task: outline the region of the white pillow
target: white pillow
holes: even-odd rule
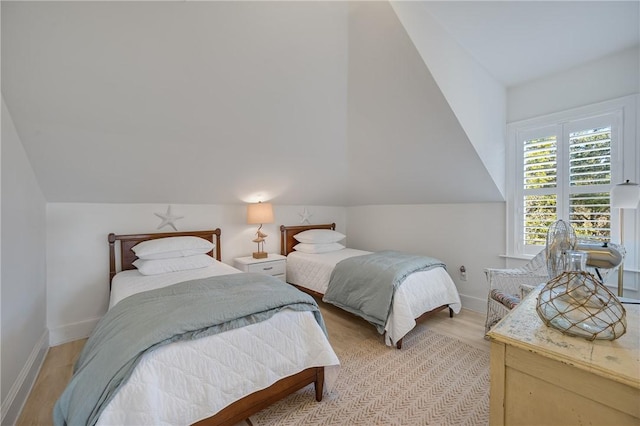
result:
[[[142,275],[151,275],[203,268],[214,264],[215,260],[210,256],[203,254],[197,254],[199,255],[151,260],[138,259],[132,263]]]
[[[344,235],[336,231],[331,230],[327,229],[313,229],[297,233],[299,234],[294,235],[294,239],[295,239],[301,243],[315,244],[334,243],[346,238]]]
[[[138,258],[146,260],[151,260],[173,258],[203,254],[210,252],[215,248],[215,244],[209,241],[199,237],[189,236],[183,236],[181,237],[170,237],[154,239],[141,242],[134,246],[132,250]]]
[[[341,250],[345,248],[343,244],[332,242],[334,243],[324,243],[314,244],[302,243],[296,244],[293,248],[297,251],[314,254],[323,253]]]

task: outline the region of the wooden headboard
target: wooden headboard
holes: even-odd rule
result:
[[[120,248],[121,270],[126,270],[135,269],[133,263],[137,258],[135,254],[130,248],[143,241],[167,237],[186,236],[193,236],[205,239],[215,244],[215,258],[221,262],[220,236],[221,232],[220,227],[214,230],[177,232],[143,234],[117,235],[111,232],[108,236],[109,248],[110,274],[109,279],[110,286],[112,280],[116,273],[115,241],[120,241]],[[214,257],[212,250],[209,254]]]
[[[286,256],[293,251],[293,247],[299,242],[292,237],[300,232],[313,229],[328,229],[335,230],[336,224],[332,223],[332,224],[307,225],[291,226],[280,225],[281,237],[281,254]]]

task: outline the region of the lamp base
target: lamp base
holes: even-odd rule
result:
[[[253,258],[257,259],[261,259],[269,257],[267,252],[253,252]]]

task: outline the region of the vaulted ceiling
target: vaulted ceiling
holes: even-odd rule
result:
[[[499,201],[503,199],[504,139],[504,112],[499,110],[487,120],[475,120],[464,91],[453,92],[446,87],[457,87],[447,71],[447,62],[420,41],[420,23],[410,24],[406,15],[438,20],[431,24],[475,62],[493,88],[494,101],[503,103],[506,86],[572,65],[559,60],[541,61],[540,56],[556,54],[551,44],[546,53],[528,45],[526,34],[510,38],[509,53],[517,56],[528,49],[547,69],[526,61],[526,73],[511,66],[494,72],[491,64],[501,65],[500,56],[490,56],[486,42],[502,50],[507,38],[496,29],[518,10],[514,2],[410,2],[421,10],[403,15],[402,5],[381,2],[2,2],[2,94],[46,199],[51,202],[178,203],[236,203],[261,199],[283,204],[334,205],[438,203]],[[585,51],[571,46],[585,60],[629,43],[614,27],[628,27],[629,2],[626,7],[592,9],[607,28],[600,35],[609,41]],[[562,21],[530,22],[530,10],[505,30],[560,26]],[[578,26],[568,32],[576,44],[583,29]],[[622,14],[623,22],[606,18],[608,9],[615,16]],[[483,3],[489,13],[482,19]],[[546,63],[556,61],[555,70]]]

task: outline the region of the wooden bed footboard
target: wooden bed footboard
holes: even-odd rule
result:
[[[441,311],[446,308],[450,309],[449,310],[449,317],[453,319],[454,313],[452,308],[448,305],[442,305],[430,311],[424,313],[417,318],[415,318],[416,323],[433,315]],[[290,284],[292,285],[301,291],[306,293],[312,296],[317,300],[322,301],[323,294],[317,292],[294,284]],[[401,350],[402,346],[403,339],[399,339],[396,343],[396,348]],[[350,314],[355,316],[355,314]]]
[[[242,421],[247,419],[252,415],[293,393],[309,384],[314,383],[315,387],[315,397],[318,402],[322,400],[324,384],[324,367],[314,367],[306,369],[299,373],[282,379],[266,389],[261,390],[247,396],[231,404],[212,416],[195,423],[194,426],[232,426]]]
[[[449,317],[452,318],[454,314],[453,309],[448,305],[442,305],[430,311],[424,313],[417,318],[415,319],[416,323],[439,312],[444,309],[447,308],[449,309]],[[399,339],[396,343],[396,345],[397,349],[401,349],[402,345],[403,339]]]

